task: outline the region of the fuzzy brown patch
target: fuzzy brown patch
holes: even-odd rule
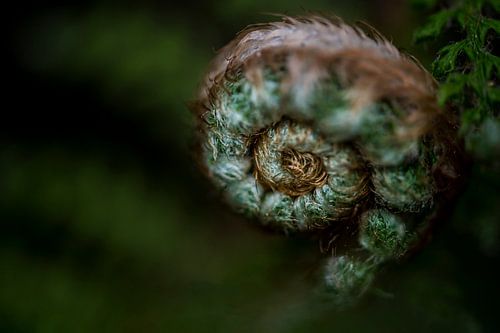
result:
[[[254,163],[254,174],[256,179],[264,186],[294,197],[304,195],[325,184],[328,178],[328,174],[321,157],[311,152],[304,152],[288,147],[278,152],[281,156],[280,160],[281,168],[289,176],[282,179],[276,179],[265,171],[264,164],[268,162],[270,150],[271,150],[269,141],[268,130],[254,134],[252,141],[252,155]],[[281,123],[277,123],[274,127],[277,127]]]
[[[287,148],[281,152],[281,161],[283,168],[293,176],[293,181],[288,183],[280,184],[278,190],[291,196],[299,196],[310,192],[316,188],[324,185],[327,181],[328,175],[321,158],[317,155],[309,152],[300,152],[292,148]]]

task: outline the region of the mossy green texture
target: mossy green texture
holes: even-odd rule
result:
[[[436,190],[429,170],[418,164],[413,164],[404,166],[388,167],[375,169],[372,179],[373,186],[377,201],[383,206],[402,212],[421,212],[433,205],[433,197]]]
[[[398,131],[403,127],[400,119],[399,110],[390,106],[386,103],[376,103],[364,108],[362,113],[363,115],[361,126],[359,126],[359,136],[360,148],[368,159],[374,164],[378,166],[397,166],[403,164],[405,160],[415,158],[418,154],[418,145],[419,141],[413,138],[403,139],[398,138]]]
[[[412,236],[402,219],[398,216],[384,209],[376,209],[366,212],[362,217],[361,228],[359,238],[360,244],[367,250],[374,254],[379,261],[383,261],[387,259],[402,257],[408,249]]]
[[[229,203],[233,205],[237,211],[248,217],[256,217],[260,210],[263,191],[261,185],[251,176],[247,176],[245,179],[235,182],[228,186],[226,193],[226,197]]]

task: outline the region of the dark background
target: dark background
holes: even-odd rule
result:
[[[465,187],[447,220],[439,221],[432,243],[408,262],[387,267],[378,277],[373,288],[359,304],[349,309],[337,310],[315,286],[320,257],[318,243],[265,232],[227,209],[196,169],[189,149],[195,127],[186,105],[193,97],[198,83],[213,54],[247,24],[277,19],[265,13],[304,14],[307,10],[333,12],[350,22],[361,20],[369,22],[400,47],[415,55],[428,67],[436,50],[411,44],[413,30],[430,14],[404,1],[251,0],[185,1],[169,4],[165,1],[119,2],[93,1],[69,5],[62,1],[47,1],[36,4],[21,3],[5,10],[4,51],[5,60],[0,155],[0,332],[420,332],[424,331],[493,332],[498,324],[500,236],[499,173],[482,164],[473,164],[467,174]]]

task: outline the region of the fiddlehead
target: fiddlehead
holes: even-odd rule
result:
[[[459,173],[452,123],[437,105],[435,81],[414,59],[400,53],[395,47],[377,33],[350,26],[336,18],[330,19],[313,16],[302,18],[285,17],[283,21],[249,27],[218,53],[205,79],[193,109],[199,117],[201,160],[203,169],[231,206],[248,217],[259,221],[264,225],[291,233],[326,234],[344,235],[349,241],[334,242],[338,256],[329,259],[325,267],[325,284],[339,302],[346,302],[366,290],[378,266],[387,260],[400,258],[418,243],[429,226],[432,216],[446,197]]]

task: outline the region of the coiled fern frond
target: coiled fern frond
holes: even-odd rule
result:
[[[338,18],[310,16],[296,18],[284,17],[282,21],[251,26],[243,31],[217,54],[203,83],[193,109],[198,116],[201,165],[208,177],[234,209],[266,226],[293,234],[334,235],[331,240],[337,255],[328,259],[324,277],[326,285],[339,303],[346,303],[365,291],[380,264],[390,259],[400,258],[422,241],[435,215],[447,197],[460,173],[454,123],[437,105],[435,80],[412,58],[401,53],[389,42],[372,29],[363,29],[345,24]]]

